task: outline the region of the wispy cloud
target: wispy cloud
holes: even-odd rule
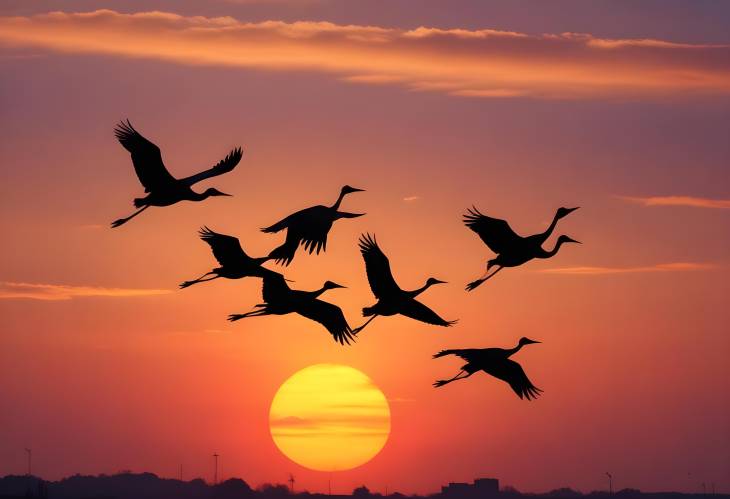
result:
[[[312,415],[308,418],[304,418],[296,416],[289,416],[281,418],[275,418],[270,420],[270,426],[274,429],[282,429],[309,428],[322,430],[328,427],[356,427],[367,428],[372,426],[379,427],[384,424],[387,424],[390,420],[389,414],[380,412],[370,414],[359,414],[353,411],[359,409],[356,407],[336,407],[333,409],[354,409],[349,413],[336,412],[332,414],[324,414]]]
[[[679,206],[703,208],[726,209],[730,209],[730,199],[715,199],[687,196],[664,196],[640,197],[618,196],[622,199],[629,202],[640,204],[644,206]]]
[[[0,17],[0,43],[62,52],[107,54],[112,56],[152,58],[185,64],[231,66],[261,69],[319,71],[358,83],[399,85],[413,90],[439,92],[457,96],[484,98],[528,97],[569,99],[680,96],[703,94],[730,94],[730,45],[690,44],[638,39],[622,40],[597,38],[589,34],[571,33],[536,35],[488,29],[481,30],[420,28],[409,30],[373,26],[341,25],[325,22],[277,22],[244,23],[230,17],[183,16],[163,12],[119,13],[108,9],[85,13],[57,12],[32,16]]]
[[[420,199],[420,196],[408,196],[403,198],[403,201],[408,202],[412,202]]]
[[[626,267],[608,267],[592,266],[570,267],[547,269],[541,270],[538,272],[555,274],[576,275],[601,275],[612,274],[635,273],[658,272],[673,272],[694,271],[707,270],[716,268],[716,265],[704,263],[684,262],[675,262],[648,266]]]
[[[138,297],[162,295],[170,292],[169,290],[153,289],[134,289],[60,285],[56,284],[45,284],[14,282],[0,282],[0,299],[31,299],[49,301],[69,300],[78,297]]]

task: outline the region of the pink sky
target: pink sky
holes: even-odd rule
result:
[[[604,472],[613,472],[617,488],[696,491],[704,481],[727,493],[730,437],[730,311],[730,209],[730,52],[726,29],[730,8],[715,3],[680,1],[640,4],[563,1],[551,11],[538,2],[458,2],[449,10],[432,1],[344,5],[338,0],[267,2],[102,2],[76,1],[9,2],[0,9],[0,162],[3,174],[0,260],[0,475],[25,472],[24,447],[34,448],[34,469],[46,478],[129,469],[176,477],[181,462],[188,477],[211,477],[211,453],[219,452],[223,476],[240,476],[253,485],[284,481],[292,471],[299,487],[326,491],[328,475],[300,468],[277,451],[268,432],[268,408],[278,386],[298,369],[322,362],[347,364],[367,373],[391,401],[392,434],[382,453],[361,468],[332,475],[334,492],[347,492],[363,482],[375,491],[434,492],[442,483],[492,475],[527,492],[569,486],[588,491],[605,487]],[[263,255],[282,241],[257,230],[300,208],[333,201],[344,183],[368,190],[346,198],[345,208],[368,215],[336,224],[324,256],[299,255],[285,273],[298,289],[314,289],[329,279],[349,286],[327,296],[357,325],[361,308],[373,302],[355,240],[362,231],[375,232],[403,288],[416,288],[430,275],[450,282],[425,292],[423,301],[459,325],[446,331],[399,317],[378,319],[351,348],[338,347],[318,326],[294,315],[227,323],[226,314],[246,311],[261,300],[258,280],[219,281],[177,291],[176,284],[207,271],[215,262],[196,232],[201,225],[239,237],[249,255]],[[132,198],[142,194],[127,154],[114,139],[112,128],[123,117],[159,146],[172,173],[181,177],[211,165],[235,146],[244,146],[244,158],[236,171],[207,183],[235,196],[150,210],[118,230],[107,224],[130,211]],[[582,206],[557,227],[585,244],[565,247],[554,259],[507,270],[470,295],[463,285],[480,275],[491,253],[459,220],[471,204],[528,234],[544,230],[558,206]],[[546,392],[535,402],[520,401],[501,383],[482,374],[435,391],[430,382],[456,372],[458,360],[429,358],[441,348],[512,346],[522,335],[543,341],[517,355],[532,380]]]

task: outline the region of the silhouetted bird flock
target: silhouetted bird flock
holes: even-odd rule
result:
[[[291,290],[284,276],[263,266],[269,259],[285,266],[291,265],[299,246],[311,254],[326,251],[328,237],[335,220],[364,216],[339,210],[346,195],[364,190],[345,185],[332,206],[318,205],[298,211],[260,231],[272,234],[287,230],[284,242],[264,257],[252,257],[247,254],[236,237],[217,233],[207,227],[200,229],[200,238],[209,245],[220,266],[195,279],[181,283],[180,289],[219,278],[234,279],[253,277],[262,278],[262,303],[256,305],[251,312],[230,315],[227,320],[234,321],[249,317],[295,313],[321,324],[339,344],[349,344],[355,341],[357,335],[378,316],[402,315],[427,324],[446,327],[456,324],[457,320],[446,320],[415,298],[430,287],[446,282],[430,276],[422,287],[412,290],[403,290],[395,280],[388,259],[373,235],[363,234],[359,240],[359,248],[364,261],[368,282],[377,302],[362,309],[363,317],[370,317],[364,324],[353,329],[348,323],[341,308],[320,298],[326,291],[345,287],[329,280],[315,291]],[[160,149],[144,137],[126,120],[116,125],[115,135],[123,147],[130,153],[135,171],[147,195],[134,199],[135,213],[112,222],[111,227],[119,227],[151,206],[165,207],[184,201],[202,201],[212,196],[231,196],[213,188],[200,193],[191,190],[195,183],[233,171],[244,155],[240,147],[233,150],[223,159],[209,169],[182,179],[173,178],[163,163]],[[471,207],[464,216],[463,223],[478,235],[496,257],[487,262],[485,275],[466,285],[466,291],[472,291],[505,267],[517,267],[535,258],[544,259],[553,257],[565,243],[579,243],[566,235],[560,235],[551,251],[542,248],[560,220],[578,208],[559,208],[546,232],[525,237],[518,235],[505,220],[490,217]],[[524,346],[540,342],[523,337],[515,348],[449,349],[438,352],[433,358],[454,355],[467,362],[453,378],[435,381],[434,388],[471,376],[480,370],[507,383],[518,396],[530,400],[536,398],[543,391],[533,385],[520,365],[509,358]]]

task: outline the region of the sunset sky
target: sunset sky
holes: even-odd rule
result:
[[[700,491],[702,481],[730,493],[730,138],[730,3],[707,0],[511,0],[36,0],[4,0],[0,5],[0,262],[0,475],[26,472],[24,447],[32,448],[34,473],[49,479],[130,469],[174,477],[213,479],[213,452],[220,454],[220,476],[239,476],[255,486],[297,476],[297,488],[344,493],[363,483],[375,491],[432,492],[446,482],[493,476],[526,492],[569,486],[586,491],[606,488],[605,471],[610,471],[617,489]],[[348,286],[323,295],[341,307],[352,325],[361,324],[361,308],[374,303],[356,241],[361,232],[375,233],[403,289],[419,288],[429,276],[450,282],[427,290],[420,298],[446,319],[460,319],[455,328],[438,328],[401,317],[378,318],[349,348],[336,344],[319,325],[294,315],[226,322],[227,314],[245,312],[261,300],[259,279],[222,280],[178,290],[176,285],[216,267],[208,246],[196,236],[201,226],[239,237],[249,255],[264,256],[284,239],[258,230],[301,208],[334,202],[345,183],[367,191],[346,197],[342,209],[368,215],[334,224],[325,255],[298,255],[285,271],[294,289],[318,289],[326,279]],[[270,403],[281,384],[299,369],[322,363],[352,366],[368,376],[389,400],[391,434],[383,450],[365,466],[333,474],[307,470],[284,457],[272,440],[269,424]],[[127,153],[114,138],[113,127],[123,118],[161,148],[166,165],[179,178],[209,167],[240,145],[244,158],[233,172],[201,184],[235,195],[151,210],[112,231],[108,223],[132,212],[132,199],[143,194]],[[584,243],[565,246],[556,257],[507,270],[470,294],[463,286],[480,275],[492,254],[460,218],[472,204],[525,235],[544,231],[558,206],[582,207],[561,221],[547,248],[563,233]],[[514,357],[544,394],[532,403],[518,399],[505,384],[483,374],[434,390],[432,381],[457,373],[458,358],[430,359],[441,348],[512,347],[522,335],[541,341]]]

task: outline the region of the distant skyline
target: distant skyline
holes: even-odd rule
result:
[[[76,474],[56,480],[48,480],[36,475],[12,475],[0,476],[0,495],[13,497],[28,490],[28,480],[31,480],[30,492],[34,492],[34,486],[44,482],[56,487],[54,491],[66,497],[75,496],[74,492],[86,494],[93,492],[109,494],[115,497],[135,496],[139,494],[174,492],[179,496],[200,495],[200,486],[207,488],[224,487],[231,496],[242,496],[246,493],[262,493],[279,496],[309,494],[344,496],[354,496],[361,494],[376,496],[409,496],[391,484],[382,489],[371,489],[368,484],[362,483],[349,491],[334,490],[330,481],[327,491],[311,491],[293,486],[298,482],[293,474],[289,474],[286,483],[281,482],[253,484],[241,476],[222,477],[214,475],[210,478],[199,476],[187,478],[159,476],[153,472],[122,470],[111,474],[89,475]],[[567,485],[552,490],[524,493],[513,485],[504,485],[495,477],[479,476],[466,481],[445,483],[437,490],[426,492],[427,496],[444,496],[456,499],[466,497],[492,497],[498,494],[504,497],[513,497],[525,494],[552,497],[562,497],[592,495],[629,497],[647,495],[654,497],[662,494],[698,496],[705,495],[725,497],[729,494],[718,489],[714,482],[697,484],[698,490],[684,493],[667,490],[649,492],[630,487],[614,488],[613,475],[604,472],[604,477],[610,476],[605,488],[581,491]],[[194,490],[177,489],[175,483],[195,486]]]
[[[6,240],[0,247],[0,475],[26,473],[26,448],[33,449],[33,471],[46,478],[145,469],[166,477],[212,476],[212,453],[220,454],[220,477],[242,476],[253,485],[285,482],[291,472],[302,489],[350,491],[358,485],[425,494],[450,481],[468,481],[486,474],[528,492],[567,486],[586,491],[607,487],[605,472],[613,473],[617,489],[697,491],[703,481],[726,491],[730,440],[730,257],[730,3],[707,0],[511,0],[210,0],[5,0],[0,6],[0,229]],[[297,254],[289,268],[266,262],[264,267],[285,273],[295,289],[316,289],[329,279],[347,287],[327,296],[354,326],[363,323],[362,308],[374,304],[357,242],[362,233],[374,233],[390,259],[395,279],[405,289],[416,289],[430,276],[445,281],[422,295],[423,303],[458,325],[439,329],[400,316],[375,320],[350,348],[338,345],[319,325],[295,315],[228,322],[226,318],[261,303],[260,279],[218,280],[180,290],[178,284],[210,270],[216,263],[197,231],[202,227],[238,237],[249,255],[266,255],[285,237],[259,230],[306,206],[333,203],[344,184],[366,189],[346,201],[347,209],[367,214],[333,226],[324,255]],[[316,363],[348,365],[366,375],[387,398],[391,433],[381,452],[360,468],[331,474],[303,469],[279,451],[270,435],[269,408],[278,389],[293,374]],[[109,229],[110,222],[132,212],[131,199],[144,195],[126,151],[114,138],[114,126],[127,117],[139,132],[157,144],[171,173],[182,177],[208,168],[238,145],[244,152],[236,170],[201,184],[234,195],[148,210],[122,227]],[[494,256],[460,220],[469,207],[506,220],[521,236],[545,230],[559,206],[581,208],[561,221],[546,248],[564,233],[584,243],[565,246],[557,256],[502,272],[470,294],[463,290]],[[440,349],[514,346],[522,335],[543,342],[519,353],[531,380],[545,392],[534,402],[520,401],[506,384],[482,374],[437,390],[430,385],[461,365],[430,358]]]

